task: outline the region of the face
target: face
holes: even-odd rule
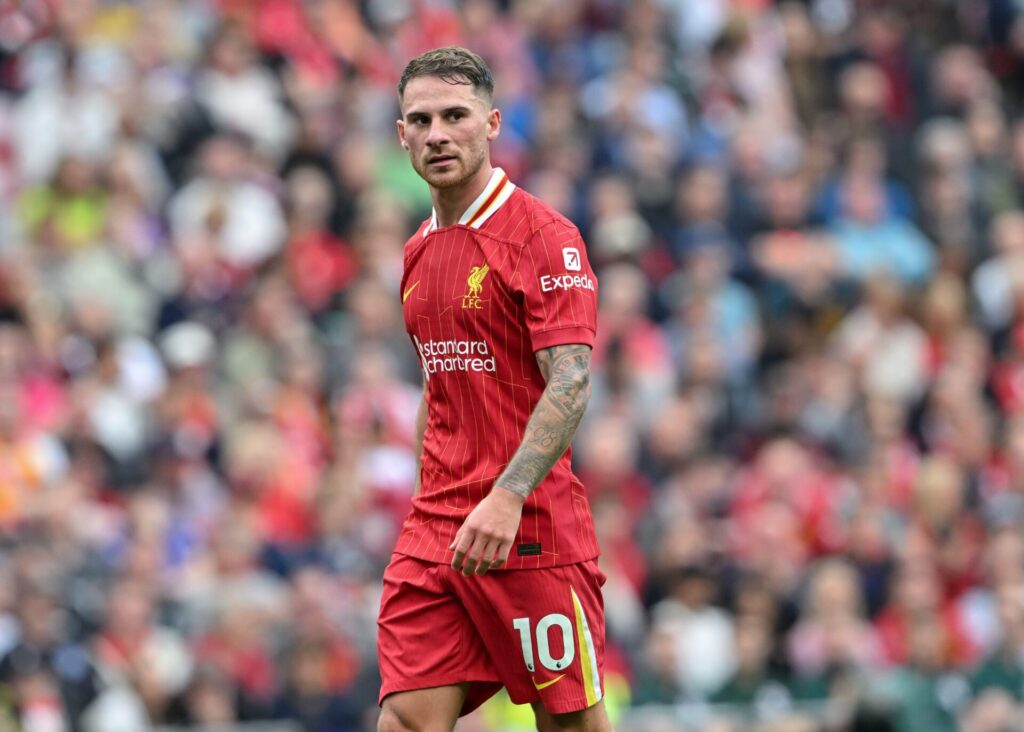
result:
[[[438,77],[425,76],[412,78],[406,86],[402,103],[403,118],[397,121],[398,134],[404,148],[408,151],[414,169],[434,189],[454,188],[466,183],[479,171],[489,157],[489,143],[498,136],[500,129],[500,111],[491,108],[488,100],[478,95],[470,84],[452,84]]]

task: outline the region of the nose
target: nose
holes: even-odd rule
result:
[[[426,138],[426,145],[433,147],[438,147],[447,143],[450,139],[443,119],[436,118],[431,121],[430,129]]]

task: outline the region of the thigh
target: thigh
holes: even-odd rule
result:
[[[384,586],[378,623],[378,659],[382,682],[379,699],[383,706],[393,694],[467,684],[460,713],[468,713],[500,688],[501,684],[485,647],[459,599],[441,579],[442,572],[452,568],[396,554],[384,574]],[[429,715],[432,708],[428,703],[425,707]],[[414,695],[413,700],[426,698]]]
[[[594,561],[560,567],[531,570],[507,570],[489,573],[481,577],[463,577],[452,571],[449,580],[472,617],[500,678],[514,703],[539,703],[550,713],[555,715],[581,711],[597,704],[603,698],[604,617],[601,587],[605,579]]]

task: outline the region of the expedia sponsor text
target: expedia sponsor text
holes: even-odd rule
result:
[[[576,275],[564,274],[555,276],[547,275],[540,276],[540,284],[543,292],[549,292],[561,289],[567,290],[571,288],[576,288],[588,290],[595,290],[594,281],[587,275]]]

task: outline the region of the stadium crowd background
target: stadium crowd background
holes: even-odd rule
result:
[[[859,730],[1003,732],[1024,729],[1024,128],[1024,13],[1014,0],[808,0],[464,0],[25,0],[0,4],[0,730],[136,732],[155,726],[291,718],[308,732],[371,730],[377,706],[374,631],[381,576],[414,483],[413,424],[421,376],[402,327],[398,290],[403,242],[429,210],[429,197],[395,141],[395,79],[409,57],[437,45],[468,45],[493,65],[504,126],[493,156],[515,181],[571,217],[583,230],[601,287],[592,403],[576,442],[575,463],[590,492],[607,572],[608,692],[622,730]],[[522,714],[497,701],[461,729],[514,729]]]

